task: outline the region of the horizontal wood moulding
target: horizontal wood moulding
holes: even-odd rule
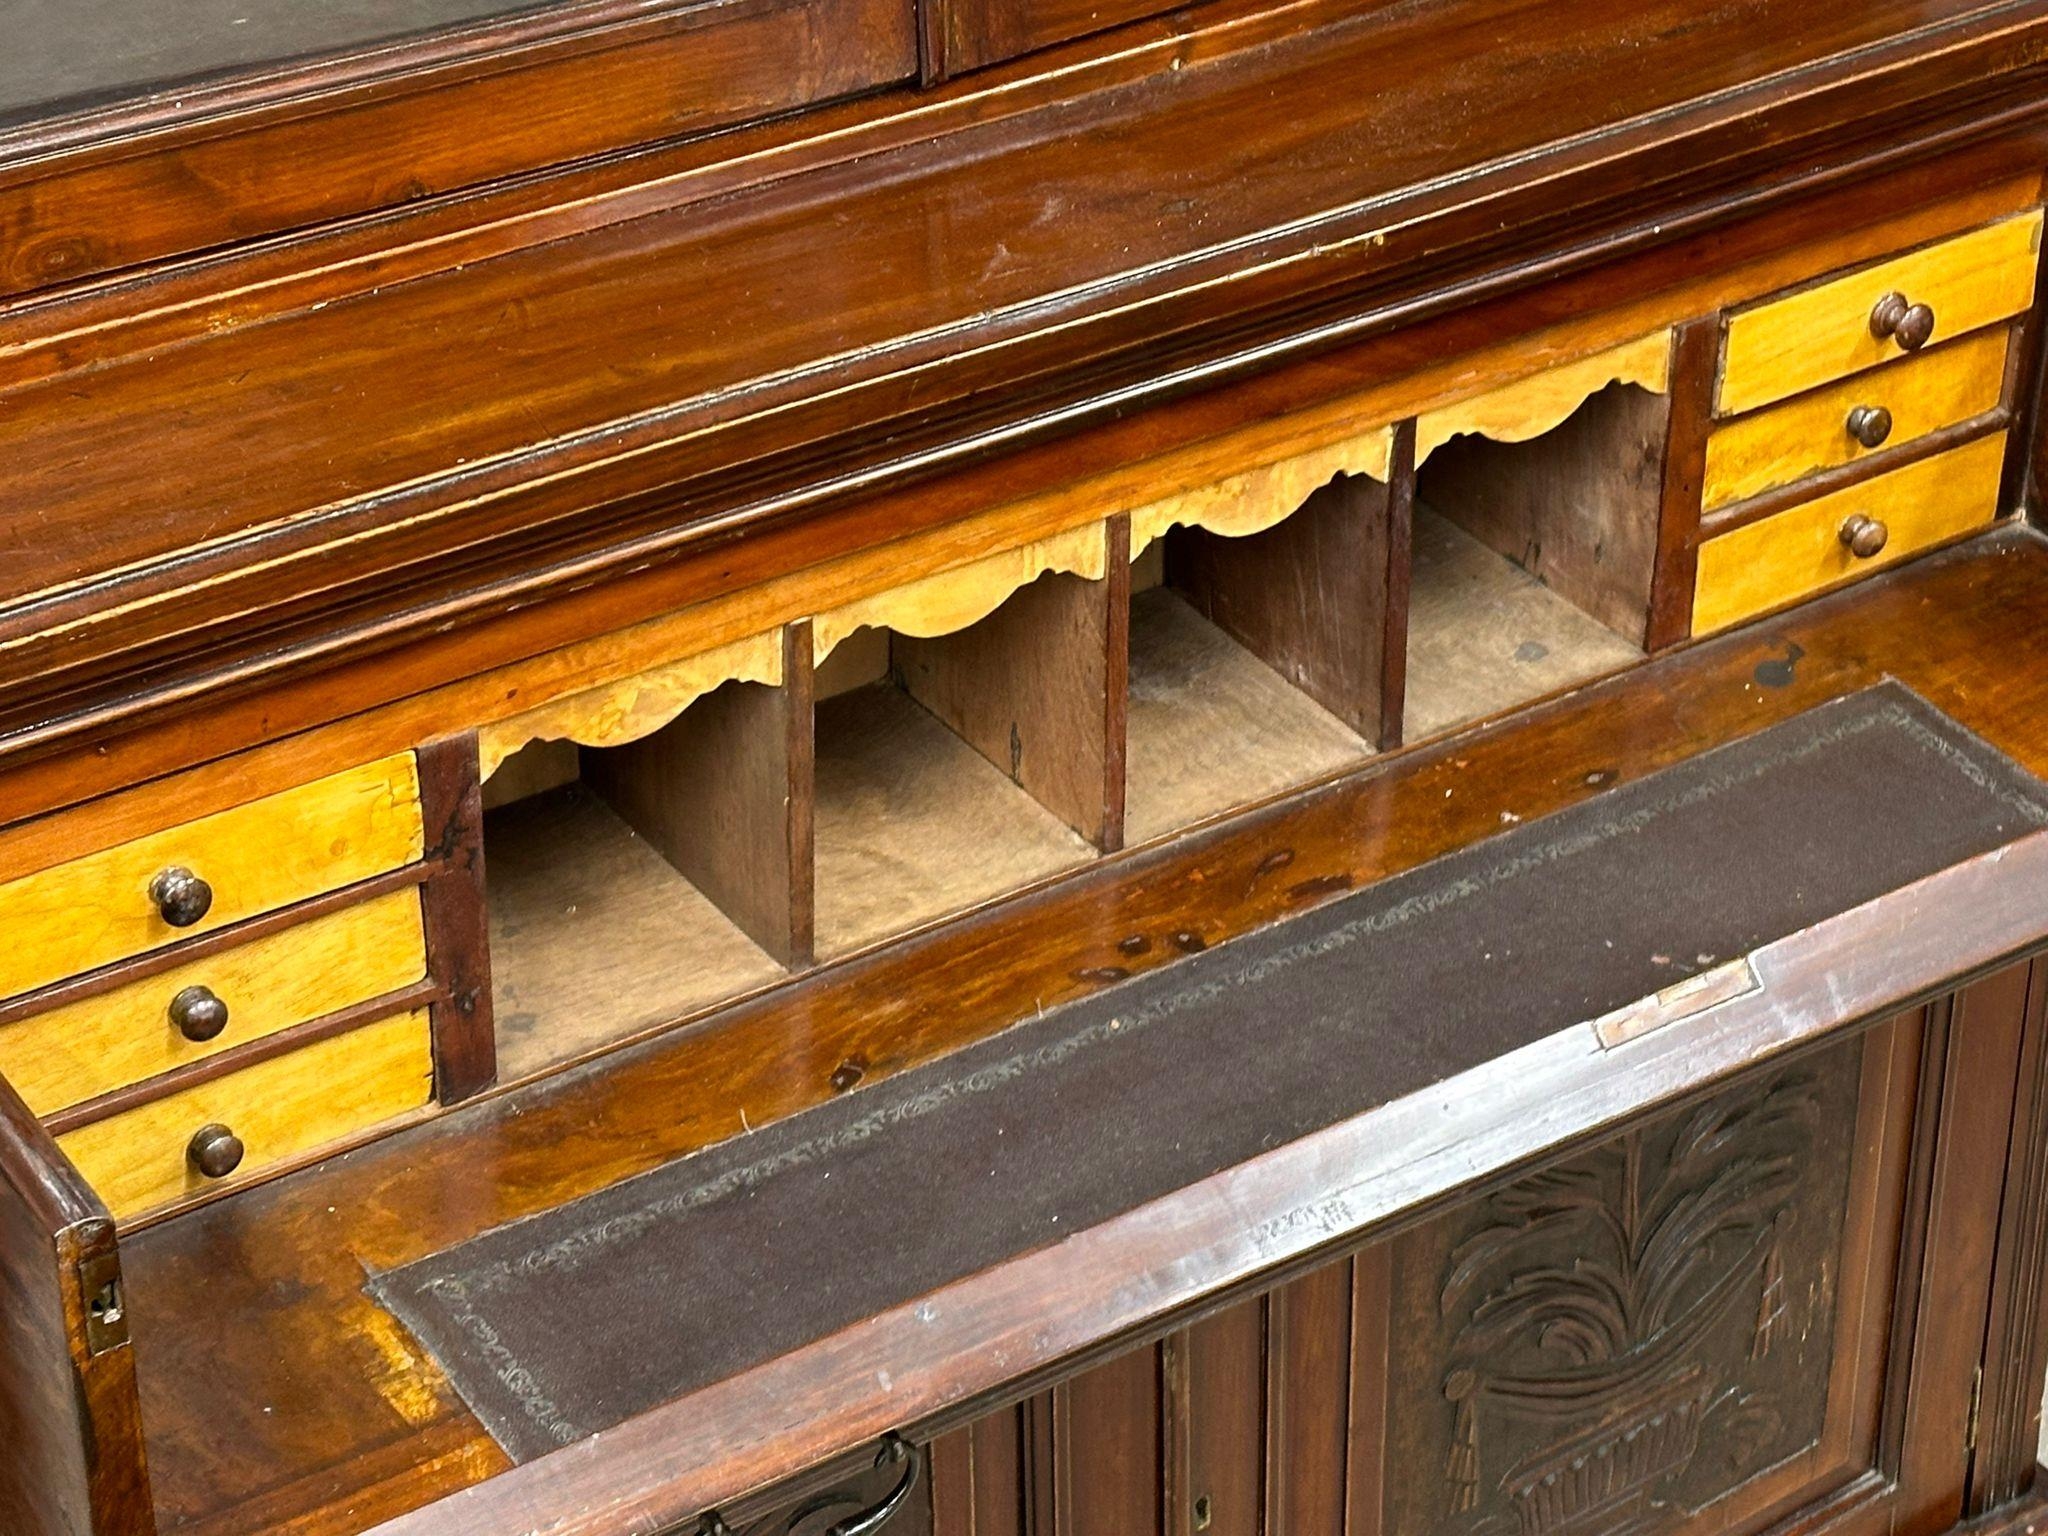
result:
[[[1497,832],[1513,818],[1532,820],[1891,676],[2036,772],[2048,767],[2048,674],[2010,661],[2048,641],[2048,543],[2018,528],[1883,576],[1757,629],[1692,646],[1485,733],[1419,751],[1193,838],[1095,866],[1048,890],[814,975],[528,1094],[510,1093],[355,1155],[136,1235],[125,1247],[158,1502],[204,1536],[275,1526],[336,1536],[470,1487],[472,1496],[419,1512],[406,1531],[490,1530],[524,1489],[549,1509],[613,1510],[625,1490],[657,1501],[650,1528],[784,1475],[869,1433],[968,1408],[975,1386],[899,1336],[861,1335],[933,1366],[933,1377],[898,1375],[898,1394],[864,1395],[871,1368],[819,1372],[857,1395],[816,1413],[756,1416],[753,1390],[792,1402],[772,1369],[726,1398],[698,1400],[626,1447],[588,1447],[500,1482],[504,1453],[362,1287],[365,1273],[380,1273],[726,1138],[957,1049],[1013,1020],[1165,964]],[[1329,1233],[1244,1248],[1248,1207],[1225,1198],[1215,1210],[1230,1262],[1153,1287],[1089,1283],[1090,1302],[1059,1314],[1059,1332],[992,1367],[986,1337],[957,1340],[978,1383],[1136,1327],[1332,1239]],[[1909,895],[1889,943],[1852,945],[1834,976],[1897,976],[1924,952],[1986,965],[2039,928],[2037,904],[1958,899],[1955,923],[1932,924]],[[1747,1048],[1713,1022],[1779,993],[1766,966],[1767,986],[1700,1015],[1679,995],[1670,1009],[1709,1027],[1654,1029],[1633,1044],[1667,1041],[1693,1084],[1705,1055]],[[263,1402],[193,1390],[222,1379],[223,1363],[267,1382]],[[1149,1229],[1176,1262],[1207,1246],[1185,1223]],[[1477,1093],[1459,1101],[1493,1125],[1542,1126]],[[2039,849],[1989,862],[2032,889]],[[273,1371],[278,1336],[300,1341],[288,1381]],[[1813,1016],[1840,1017],[1842,996],[1815,992]],[[552,1478],[588,1470],[588,1502]],[[1063,1244],[1037,1260],[1061,1265],[1082,1252]],[[1043,1330],[1043,1308],[1012,1312]],[[1767,1026],[1774,1049],[1797,1038]],[[1989,866],[1959,879],[2002,880]]]
[[[17,19],[0,73],[0,222],[11,234],[0,268],[0,296],[30,292],[119,269],[424,198],[654,140],[699,132],[916,77],[917,44],[911,7],[888,0],[678,0],[665,6],[585,0],[494,18],[489,5],[443,2],[391,18],[405,32],[438,23],[438,31],[394,38],[361,34],[376,15],[291,6],[252,9],[231,23],[204,12],[164,35],[146,6]],[[94,39],[92,22],[125,33],[122,47]]]
[[[459,226],[406,248],[407,220],[298,285],[222,257],[186,296],[139,328],[115,324],[90,291],[30,306],[8,324],[10,454],[0,469],[0,499],[35,512],[9,565],[0,664],[13,726],[45,736],[82,701],[118,692],[126,708],[221,665],[268,669],[447,626],[456,614],[578,589],[605,571],[654,569],[715,535],[825,510],[1001,442],[1020,445],[1256,368],[1669,241],[1881,165],[1900,178],[1933,149],[2019,129],[2044,109],[2031,72],[2048,53],[2048,4],[1741,5],[1703,19],[1679,0],[1616,7],[1607,43],[1589,48],[1511,0],[1458,0],[1485,49],[1447,56],[1433,11],[1304,12],[1280,39],[1228,15],[1180,43],[1136,47],[1076,101],[1029,74],[954,87],[928,106],[878,104],[831,143],[756,166],[762,180],[688,183],[626,222],[568,213],[490,259],[463,259]],[[1372,154],[1361,156],[1347,81],[1384,80]],[[818,219],[831,220],[846,281],[821,287],[809,272]],[[1901,207],[1897,179],[1883,198],[1808,235],[1830,239]],[[1191,156],[1185,127],[1194,100],[1211,132]],[[1614,345],[1686,315],[1642,316]],[[695,198],[721,190],[715,219]]]

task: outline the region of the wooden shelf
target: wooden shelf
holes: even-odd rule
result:
[[[1643,651],[1579,610],[1534,577],[1420,503],[1414,513],[1404,738],[1411,743],[1640,661]]]
[[[785,971],[587,787],[580,783],[553,789],[488,813],[486,826],[490,932],[500,1077],[516,1081],[780,979]]]
[[[1370,757],[1372,745],[1165,587],[1136,593],[1132,603],[1126,832],[1129,842],[1140,843]]]
[[[816,758],[817,949],[821,959],[847,952],[1088,861],[1096,850],[924,708],[887,681],[865,685],[818,704]]]

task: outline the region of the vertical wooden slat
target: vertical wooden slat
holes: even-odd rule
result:
[[[429,971],[446,993],[431,1009],[431,1027],[436,1095],[441,1104],[457,1104],[494,1084],[497,1072],[485,884],[481,789],[476,732],[422,745],[417,758],[428,857],[439,865],[421,888],[422,914]]]
[[[1093,1368],[1054,1389],[1054,1499],[1056,1536],[1143,1536],[1161,1531],[1162,1429],[1159,1350],[1155,1347],[1133,1351]]]
[[[1349,1407],[1346,1450],[1344,1536],[1379,1536],[1383,1520],[1391,1302],[1391,1246],[1383,1241],[1360,1252],[1353,1260],[1351,1272]]]
[[[1116,852],[1124,846],[1128,784],[1128,741],[1130,640],[1132,577],[1130,550],[1130,519],[1125,513],[1107,520],[1106,574],[1108,623],[1105,639],[1106,668],[1104,686],[1103,828],[1097,844],[1105,852]]]
[[[1669,422],[1664,445],[1655,570],[1652,582],[1646,648],[1654,653],[1680,642],[1690,634],[1697,561],[1698,536],[1708,437],[1711,429],[1715,376],[1719,365],[1720,325],[1717,316],[1681,325],[1674,334],[1668,398]]]
[[[2031,1485],[2038,1451],[2044,1371],[2048,1372],[2048,1216],[2048,961],[2037,957],[2028,968],[2028,987],[2011,1136],[2008,1145],[1983,1371],[1979,1431],[1972,1464],[1969,1509],[1976,1515],[2019,1496]]]
[[[1063,1482],[1066,1467],[1062,1458],[1062,1441],[1069,1418],[1066,1385],[1061,1386],[1032,1398],[1020,1408],[1020,1441],[1025,1468],[1019,1484],[1024,1498],[1023,1527],[1028,1536],[1059,1536],[1071,1526],[1066,1512],[1069,1501]]]
[[[1373,739],[1381,750],[1397,749],[1403,742],[1408,634],[1413,568],[1413,524],[1416,424],[1412,416],[1396,425],[1391,447],[1387,506],[1386,585],[1382,611],[1380,713]]]
[[[1189,1529],[1197,1536],[1261,1536],[1266,1498],[1266,1299],[1239,1303],[1196,1324],[1187,1331]]]
[[[929,1450],[933,1536],[1034,1536],[1032,1491],[1025,1478],[1033,1439],[1032,1422],[1035,1413],[1049,1408],[1049,1396],[990,1413],[934,1441]],[[1049,1438],[1043,1448],[1050,1454]]]
[[[982,1420],[933,1440],[926,1451],[933,1536],[976,1536],[976,1504],[977,1486],[973,1438]]]
[[[1190,1350],[1188,1332],[1184,1329],[1166,1337],[1159,1349],[1159,1391],[1161,1407],[1161,1480],[1159,1492],[1160,1524],[1167,1536],[1191,1536],[1192,1472],[1192,1406],[1189,1377]]]
[[[1353,1265],[1347,1260],[1325,1265],[1271,1295],[1268,1308],[1267,1441],[1267,1529],[1271,1536],[1338,1536],[1344,1528],[1352,1366]]]
[[[2015,1085],[2029,997],[2029,966],[2017,963],[1989,976],[1958,993],[1950,1015],[1919,1283],[1900,1450],[1899,1503],[1892,1528],[1902,1536],[1932,1536],[1954,1524],[1963,1514],[1969,1463],[1967,1440],[1977,1372],[1986,1335],[2002,1180],[1986,1172],[2005,1168]]]

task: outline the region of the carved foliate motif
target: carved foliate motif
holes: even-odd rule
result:
[[[1839,1250],[1856,1111],[1855,1052],[1838,1049],[1814,1063],[1661,1118],[1567,1162],[1526,1178],[1402,1243],[1396,1263],[1392,1402],[1430,1411],[1397,1418],[1390,1441],[1388,1507],[1392,1531],[1504,1536],[1638,1536],[1695,1511],[1815,1442],[1823,1426]]]

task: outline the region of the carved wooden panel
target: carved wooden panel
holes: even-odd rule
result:
[[[1394,1536],[1625,1536],[1665,1529],[1820,1445],[1829,1430],[1845,1270],[1862,1273],[1846,1211],[1854,1207],[1864,1051],[1854,1040],[1798,1065],[1651,1121],[1573,1159],[1529,1176],[1396,1243],[1392,1257],[1386,1530]]]

